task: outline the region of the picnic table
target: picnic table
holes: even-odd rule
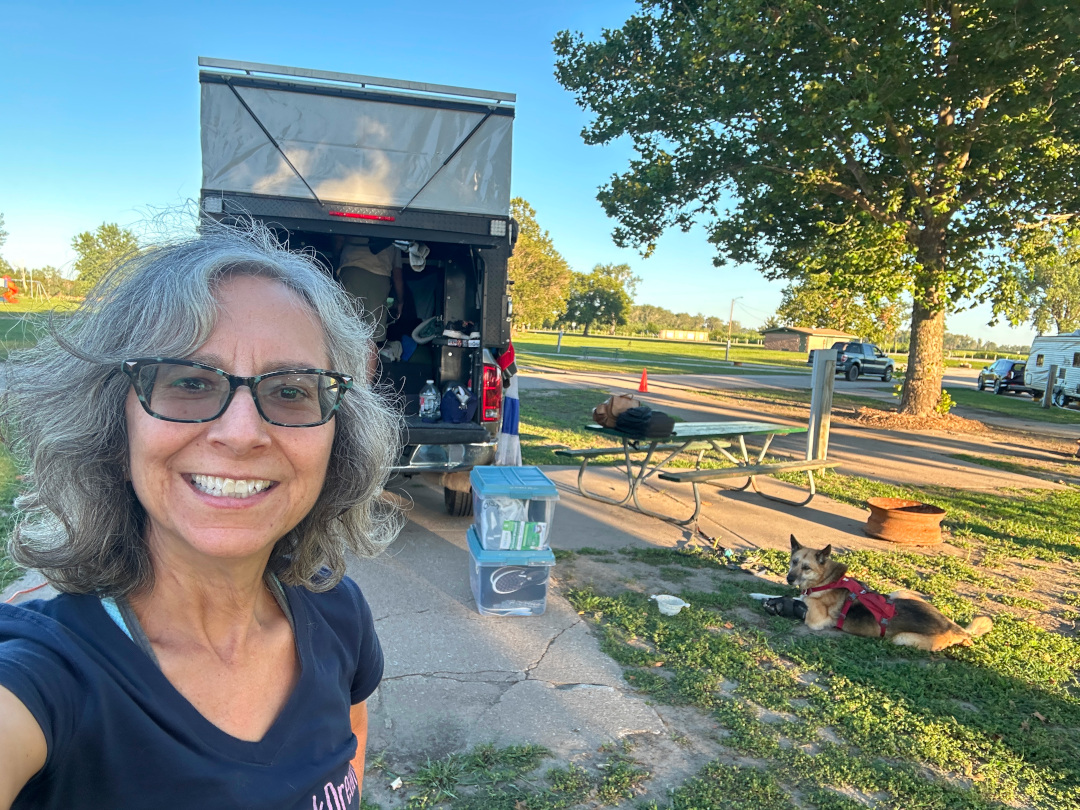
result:
[[[681,526],[695,523],[701,511],[699,483],[734,478],[746,478],[745,483],[730,488],[740,491],[752,486],[755,492],[769,499],[799,506],[809,503],[815,495],[813,471],[837,466],[839,462],[829,462],[822,459],[798,460],[763,463],[774,438],[781,435],[808,432],[806,427],[754,421],[676,423],[673,434],[663,439],[642,439],[596,424],[587,424],[585,430],[621,441],[621,447],[555,450],[556,455],[581,459],[578,477],[578,490],[583,497],[611,504],[631,507],[644,514],[670,521]],[[638,493],[642,484],[654,475],[663,480],[691,484],[695,502],[693,514],[684,521],[652,511],[641,504]],[[628,487],[626,495],[619,500],[586,490],[583,481],[589,459],[621,453]],[[766,494],[758,486],[756,479],[758,475],[775,475],[784,472],[805,472],[809,479],[809,495],[801,502]],[[705,453],[711,450],[732,462],[734,467],[717,469],[701,469],[700,465]],[[694,470],[674,470],[668,466],[679,454],[697,452],[697,459]],[[748,436],[764,436],[761,448],[752,462],[746,442]],[[730,451],[734,447],[739,455]]]

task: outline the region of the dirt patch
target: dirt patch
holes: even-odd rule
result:
[[[982,422],[958,416],[954,414],[918,416],[860,406],[856,411],[855,423],[876,429],[895,430],[924,431],[930,430],[969,434],[991,433],[991,429]]]

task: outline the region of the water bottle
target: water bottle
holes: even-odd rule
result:
[[[426,422],[435,422],[439,420],[441,411],[441,398],[438,389],[433,380],[427,380],[425,385],[421,390],[419,397],[420,402],[419,407],[419,411],[421,419]]]

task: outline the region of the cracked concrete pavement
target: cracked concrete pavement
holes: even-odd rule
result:
[[[348,572],[360,585],[377,614],[376,625],[386,656],[384,681],[369,702],[369,752],[390,751],[396,761],[421,761],[489,742],[504,744],[528,742],[544,745],[561,758],[569,759],[634,733],[664,734],[664,723],[656,711],[626,686],[620,666],[600,651],[598,641],[567,601],[549,589],[547,611],[539,618],[487,618],[477,612],[468,581],[469,558],[464,535],[470,520],[445,516],[440,489],[421,478],[401,482],[397,490],[414,503],[407,526],[387,554],[376,559],[353,561]]]

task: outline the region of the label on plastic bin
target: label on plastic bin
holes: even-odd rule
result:
[[[546,522],[530,522],[515,520],[504,520],[502,526],[502,538],[501,547],[505,549],[518,550],[530,550],[542,548],[546,534],[547,526]]]

